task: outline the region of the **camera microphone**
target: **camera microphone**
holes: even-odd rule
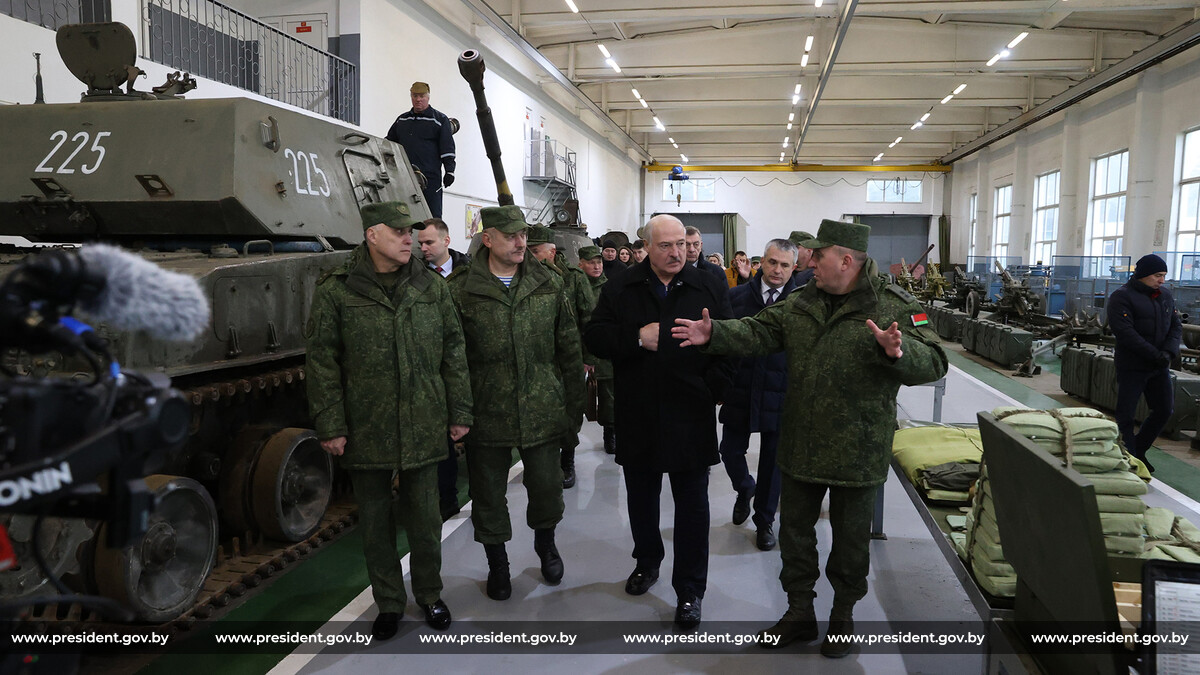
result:
[[[166,270],[141,257],[111,245],[89,243],[77,252],[89,275],[104,279],[97,293],[79,299],[79,307],[91,317],[117,330],[128,331],[143,330],[153,338],[170,341],[191,341],[208,327],[210,314],[208,301],[196,280],[188,275]]]

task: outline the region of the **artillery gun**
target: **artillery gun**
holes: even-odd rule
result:
[[[976,275],[967,275],[962,268],[955,265],[954,292],[947,299],[947,305],[952,308],[967,313],[972,319],[977,318],[980,312],[991,307],[985,282]]]
[[[923,302],[931,302],[935,300],[944,300],[951,288],[950,282],[940,271],[940,265],[937,263],[931,263],[927,272],[923,278],[924,282],[915,295]]]
[[[134,91],[136,51],[133,34],[121,23],[62,26],[56,38],[67,68],[89,86],[80,103],[0,107],[0,140],[7,154],[0,166],[0,235],[34,242],[86,247],[95,242],[117,243],[162,267],[195,277],[212,307],[212,326],[192,343],[172,343],[95,326],[125,368],[166,374],[191,406],[190,436],[181,451],[145,482],[158,497],[144,539],[122,549],[109,549],[98,535],[99,522],[49,519],[42,528],[42,548],[50,569],[77,590],[118,599],[145,621],[168,622],[191,610],[216,558],[218,542],[240,539],[232,548],[247,553],[247,539],[273,541],[254,551],[256,559],[292,561],[321,524],[332,495],[333,467],[310,428],[304,385],[304,322],[319,277],[343,262],[363,239],[358,207],[375,201],[406,201],[418,220],[431,215],[402,147],[346,126],[251,99],[183,100],[177,94],[194,86],[194,79],[177,74],[153,93]],[[0,572],[0,597],[17,601],[54,593],[38,566],[29,562],[32,526],[21,516],[3,516],[22,562],[18,569]],[[0,356],[7,371],[20,375],[71,377],[85,369],[58,354],[32,356],[12,349]],[[5,246],[0,257],[0,276],[28,253],[20,246]],[[280,563],[254,563],[231,578],[251,584],[254,571]]]

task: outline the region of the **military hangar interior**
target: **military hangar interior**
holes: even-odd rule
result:
[[[687,3],[654,7],[627,0],[24,0],[0,4],[1,134],[7,156],[0,171],[0,275],[8,274],[28,243],[115,242],[205,281],[215,314],[203,357],[123,341],[122,361],[171,375],[194,407],[220,422],[202,433],[216,448],[193,455],[170,486],[179,526],[201,518],[213,546],[180,546],[159,527],[139,550],[103,550],[97,524],[56,526],[50,562],[70,583],[125,601],[174,637],[166,653],[112,650],[83,656],[89,672],[349,672],[390,667],[515,672],[723,672],[746,665],[768,672],[1060,672],[1031,660],[1007,624],[1024,610],[1011,573],[1030,564],[1025,604],[1053,617],[1064,608],[1040,594],[1046,571],[1017,536],[1009,560],[981,561],[948,520],[969,509],[930,501],[897,463],[882,491],[880,537],[871,543],[870,589],[854,617],[874,632],[986,626],[987,645],[973,649],[866,649],[837,663],[820,657],[816,643],[771,653],[756,646],[634,648],[596,626],[670,635],[674,595],[665,582],[638,599],[621,591],[631,563],[625,485],[595,423],[585,421],[558,542],[567,571],[560,586],[544,585],[531,555],[534,535],[520,522],[514,528],[514,599],[495,603],[482,592],[488,565],[474,536],[464,470],[460,471],[461,511],[442,525],[442,571],[455,631],[594,632],[582,647],[449,648],[420,641],[430,632],[410,605],[398,638],[366,647],[293,644],[266,650],[188,650],[188,637],[277,626],[327,634],[369,634],[375,611],[351,500],[323,470],[305,422],[261,402],[294,398],[304,377],[301,327],[312,285],[283,296],[267,277],[312,273],[305,256],[355,245],[358,203],[382,199],[412,176],[403,162],[386,179],[387,129],[409,106],[409,83],[428,82],[432,106],[458,120],[456,181],[441,194],[452,248],[467,251],[482,208],[498,204],[496,181],[457,57],[472,48],[486,60],[486,90],[513,199],[526,215],[574,241],[618,231],[632,237],[651,215],[669,213],[703,230],[706,252],[760,254],[769,240],[817,227],[823,217],[871,225],[871,256],[925,303],[951,362],[942,387],[902,387],[897,419],[970,425],[1000,406],[1041,409],[1091,405],[1111,415],[1116,393],[1103,304],[1146,252],[1162,255],[1185,324],[1200,316],[1200,49],[1200,2],[1193,0],[807,0]],[[702,630],[753,635],[788,609],[779,585],[780,555],[755,549],[753,529],[729,522],[735,495],[720,466],[712,470],[709,584]],[[80,102],[81,85],[56,50],[56,28],[90,22],[122,22],[133,35],[127,59],[144,73],[131,87],[144,92],[185,72],[196,79],[186,101],[242,98],[248,102],[191,108],[175,123],[138,113],[139,103],[100,103],[106,112],[59,117],[59,106]],[[1142,505],[1200,524],[1199,344],[1185,325],[1185,350],[1172,373],[1177,411],[1148,457],[1157,467]],[[1101,588],[1084,588],[1131,625],[1141,617],[1127,587],[1107,588],[1107,574],[1124,583],[1143,579],[1103,552],[1114,540],[1089,529],[1081,559],[1101,570]],[[281,486],[296,476],[326,480],[336,502],[318,522],[294,524]],[[35,565],[0,571],[1,599],[15,602],[54,593]],[[50,632],[110,625],[66,602],[25,617]],[[513,462],[507,496],[514,522],[527,504],[520,462]],[[0,515],[20,553],[31,549],[29,516]],[[221,148],[221,134],[272,153],[271,165]],[[817,615],[827,617],[833,591],[823,576],[817,586]],[[257,363],[226,380],[205,380],[205,371]],[[228,270],[239,264],[288,266],[264,276]],[[1089,672],[1117,672],[1130,657],[1109,655]],[[1179,672],[1200,672],[1194,650],[1174,663]],[[818,525],[819,550],[828,551],[831,535],[826,513]],[[259,459],[277,445],[287,451],[267,472]],[[997,504],[1016,494],[995,475]],[[1156,538],[1144,526],[1131,535],[1150,548]],[[324,133],[331,145],[298,150]],[[275,502],[254,497],[273,481]],[[984,439],[1008,438],[984,423]]]

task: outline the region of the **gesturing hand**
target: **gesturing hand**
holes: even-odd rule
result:
[[[639,332],[639,337],[641,341],[641,347],[649,351],[657,351],[659,338],[659,323],[655,322],[644,325]]]
[[[893,322],[886,331],[879,328],[870,318],[866,320],[867,327],[871,330],[877,342],[884,350],[886,355],[891,358],[896,359],[902,357],[903,353],[901,346],[902,342],[901,333],[896,322]]]
[[[692,320],[681,318],[676,319],[676,326],[672,327],[671,334],[673,338],[682,340],[681,347],[696,346],[702,346],[710,341],[712,333],[712,323],[708,309],[704,307],[701,320]]]

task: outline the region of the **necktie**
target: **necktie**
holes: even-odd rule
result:
[[[440,266],[439,266],[435,268],[437,273],[441,274],[444,274],[444,271],[442,267]]]
[[[768,297],[766,303],[767,306],[771,305],[775,302],[776,296],[779,291],[776,289],[770,288],[772,289],[768,289]]]

